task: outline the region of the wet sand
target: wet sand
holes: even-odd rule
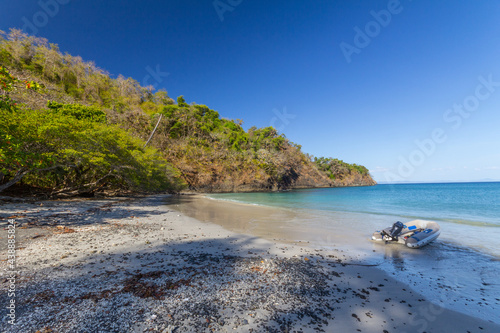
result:
[[[242,232],[232,231],[217,224],[200,221],[164,204],[169,197],[152,196],[134,200],[91,200],[43,202],[43,207],[36,203],[0,203],[1,217],[24,214],[15,220],[21,225],[45,228],[51,233],[46,237],[19,240],[24,246],[17,251],[16,304],[16,326],[9,325],[5,304],[9,303],[6,252],[0,252],[1,315],[0,330],[14,332],[54,331],[61,332],[97,331],[116,332],[334,332],[498,332],[499,325],[440,307],[375,267],[365,266],[346,252],[334,252],[253,236],[247,230],[266,232],[257,222],[271,212],[254,207],[253,224],[249,230],[237,215],[248,217],[252,212],[239,208],[225,213]],[[208,205],[196,208],[212,216],[223,213],[209,212]],[[268,236],[275,237],[278,230],[270,230]]]
[[[229,201],[216,200],[199,195],[171,197],[170,204],[184,213],[201,221],[216,223],[231,231],[248,234],[264,238],[270,241],[302,246],[340,257],[355,263],[377,267],[398,280],[408,284],[411,288],[436,304],[457,311],[500,324],[500,282],[497,278],[500,274],[500,262],[493,256],[475,251],[446,241],[441,238],[422,249],[410,249],[400,244],[384,244],[371,241],[371,233],[381,226],[387,226],[393,220],[393,216],[337,212],[322,213],[317,211],[260,206]],[[361,225],[371,225],[370,231],[356,226],[363,220],[370,219]]]

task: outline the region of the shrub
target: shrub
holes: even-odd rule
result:
[[[64,104],[56,102],[49,101],[47,105],[49,109],[59,112],[64,115],[70,116],[75,118],[79,120],[87,119],[93,122],[99,122],[106,123],[106,115],[100,108],[92,106],[87,106],[79,104]]]
[[[58,109],[40,110],[23,109],[12,112],[2,109],[0,115],[3,120],[0,125],[0,171],[9,179],[14,179],[18,175],[24,175],[23,182],[29,185],[50,188],[55,192],[81,193],[92,192],[102,189],[119,189],[151,191],[179,190],[182,186],[176,170],[153,148],[143,148],[144,142],[131,136],[123,129],[96,121],[91,117],[76,118],[73,114],[66,114]]]

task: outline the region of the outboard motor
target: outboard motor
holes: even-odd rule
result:
[[[404,225],[402,222],[398,221],[395,223],[394,223],[389,232],[389,236],[394,240],[397,240],[398,235],[401,233],[404,227]]]
[[[383,233],[383,238],[386,242],[391,241],[397,241],[399,236],[402,231],[404,227],[403,223],[399,221],[395,222],[389,231],[383,230],[382,235]]]

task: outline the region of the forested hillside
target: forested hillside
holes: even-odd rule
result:
[[[10,191],[22,189],[56,195],[92,195],[96,193],[116,193],[132,191],[148,192],[190,190],[206,192],[275,190],[287,188],[368,185],[374,184],[366,168],[336,160],[320,158],[315,162],[295,144],[271,127],[242,129],[242,122],[222,118],[219,113],[204,105],[188,104],[181,95],[175,101],[164,91],[142,86],[135,80],[121,76],[113,78],[93,63],[83,60],[79,57],[61,53],[56,44],[50,44],[44,39],[28,36],[17,30],[0,34],[0,191]],[[156,127],[153,138],[145,144]]]

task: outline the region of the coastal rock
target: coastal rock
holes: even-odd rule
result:
[[[322,172],[310,161],[306,161],[292,169],[288,170],[279,180],[273,178],[254,170],[247,170],[244,175],[240,174],[235,175],[219,174],[214,173],[209,175],[192,170],[188,175],[190,188],[187,192],[219,193],[240,192],[261,192],[308,188],[342,187],[355,186],[369,186],[376,185],[376,183],[369,174],[361,174],[354,171],[346,170],[342,176],[331,180],[326,174]]]

